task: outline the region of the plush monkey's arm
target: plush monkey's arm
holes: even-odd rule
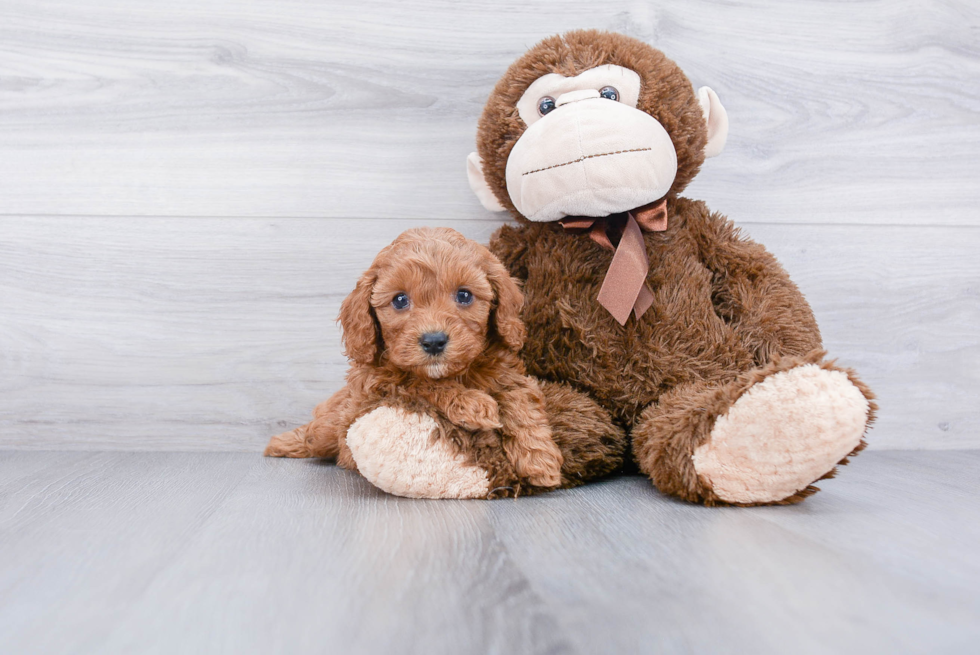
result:
[[[709,212],[703,202],[692,203],[686,217],[688,226],[697,241],[702,261],[713,275],[712,300],[716,313],[734,329],[754,352],[758,364],[768,363],[776,355],[804,355],[821,347],[820,333],[811,309],[802,294],[776,259],[762,246],[741,235],[738,229],[725,216]]]

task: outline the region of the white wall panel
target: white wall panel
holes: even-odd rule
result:
[[[659,46],[682,65],[696,85],[712,85],[728,108],[733,128],[727,152],[707,165],[691,191],[744,222],[795,222],[978,225],[980,125],[980,6],[969,2],[718,2],[677,0],[657,2],[563,0],[542,2],[283,2],[279,0],[179,0],[175,2],[7,0],[0,6],[0,214],[189,216],[489,218],[467,190],[462,162],[473,146],[476,121],[493,83],[515,57],[543,36],[573,28],[592,27],[619,30]]]
[[[20,217],[0,219],[0,447],[114,449],[259,450],[270,435],[306,420],[312,407],[341,385],[345,367],[335,320],[340,302],[379,249],[417,221],[400,220]],[[749,232],[778,255],[814,306],[828,350],[845,365],[854,366],[880,396],[881,418],[871,437],[872,448],[979,448],[980,397],[980,228],[956,227],[757,225]],[[491,221],[427,222],[453,226],[484,243],[499,223]]]

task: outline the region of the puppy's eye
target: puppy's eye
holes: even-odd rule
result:
[[[469,305],[473,302],[474,298],[473,293],[466,289],[459,289],[456,293],[456,302],[461,305]]]
[[[615,87],[607,86],[600,89],[599,93],[602,98],[609,99],[614,101],[618,101],[619,97],[619,92]]]
[[[398,293],[393,299],[391,303],[392,307],[397,310],[401,310],[405,309],[409,306],[410,302],[409,297],[404,293]]]
[[[541,98],[538,102],[538,111],[541,116],[543,116],[556,108],[555,99],[549,96],[546,96]]]

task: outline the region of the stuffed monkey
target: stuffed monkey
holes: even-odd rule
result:
[[[679,196],[707,158],[722,152],[729,121],[717,95],[706,86],[696,91],[677,65],[657,50],[631,37],[596,31],[577,31],[541,41],[512,65],[491,93],[478,127],[478,151],[467,159],[470,186],[487,209],[508,211],[517,219],[493,235],[491,249],[523,285],[526,301],[522,314],[528,335],[522,354],[529,373],[543,381],[567,385],[560,413],[553,416],[555,437],[575,423],[578,410],[594,424],[596,403],[608,413],[607,433],[627,432],[636,464],[661,492],[710,506],[796,503],[817,490],[811,483],[834,474],[835,468],[864,447],[863,437],[876,409],[871,391],[851,372],[825,359],[817,324],[807,302],[774,257],[701,202]]]

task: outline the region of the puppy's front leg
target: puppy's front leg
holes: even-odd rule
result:
[[[496,396],[500,409],[504,449],[519,475],[528,479],[532,485],[544,487],[558,487],[561,482],[562,453],[553,440],[544,405],[543,395],[535,382],[529,378],[525,386],[502,392]]]
[[[498,429],[502,427],[500,413],[497,401],[487,393],[474,389],[467,389],[460,387],[451,387],[441,390],[437,397],[430,398],[434,405],[442,410],[449,421],[470,430]]]

